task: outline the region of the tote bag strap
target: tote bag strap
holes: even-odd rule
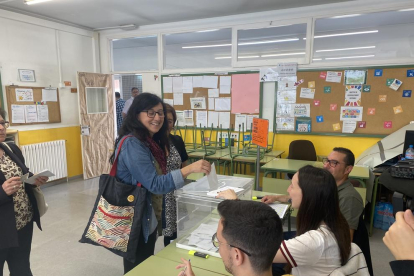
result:
[[[126,139],[126,138],[133,137],[133,135],[125,135],[120,142],[118,153],[117,153],[113,164],[109,175],[113,177],[115,177],[117,169],[118,162],[118,158],[123,144]],[[141,183],[136,183],[138,184],[136,185],[141,187]]]

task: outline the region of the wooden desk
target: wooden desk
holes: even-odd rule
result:
[[[265,153],[265,156],[271,156],[277,158],[281,158],[281,156],[285,151],[284,151],[275,150],[271,151],[267,153]]]
[[[301,168],[306,165],[310,165],[322,168],[324,163],[316,161],[308,161],[289,159],[280,159],[276,158],[261,167],[261,170],[264,170],[265,174],[263,175],[265,176],[269,173],[274,172],[291,173],[295,173]],[[354,167],[349,176],[350,178],[359,180],[364,187],[365,187],[364,179],[365,180],[369,179],[369,171],[368,167],[360,166],[354,166]]]
[[[179,264],[180,258],[178,258],[175,260],[170,260],[156,255],[150,257],[126,274],[124,275],[129,276],[166,275],[178,275],[180,271],[175,268]],[[195,275],[199,276],[220,275],[224,275],[209,270],[199,268],[195,265],[196,259],[202,259],[194,257],[196,258],[191,258],[192,268]],[[188,255],[183,258],[189,259]],[[218,260],[222,263],[221,259]],[[172,244],[168,246],[169,248]],[[226,275],[230,274],[225,274]]]

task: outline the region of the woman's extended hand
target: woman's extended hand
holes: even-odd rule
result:
[[[194,173],[202,173],[209,174],[211,170],[211,165],[208,161],[204,160],[200,160],[198,161],[193,163],[181,169],[182,174],[184,178],[188,176],[189,174]]]
[[[40,186],[44,184],[48,181],[49,178],[46,176],[40,176],[35,179],[35,183],[34,184],[39,187]]]
[[[229,189],[222,191],[215,197],[217,198],[221,198],[230,200],[234,200],[238,198],[236,193],[232,189]]]
[[[261,200],[261,202],[268,204],[274,203],[277,199],[276,196],[271,195],[268,195],[264,196]]]
[[[8,179],[2,184],[2,187],[5,192],[8,196],[12,195],[18,191],[22,184],[20,177],[12,177]]]

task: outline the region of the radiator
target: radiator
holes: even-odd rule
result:
[[[44,170],[48,170],[52,172],[55,176],[49,178],[49,181],[68,177],[67,168],[67,164],[66,153],[65,140],[57,140],[55,141],[26,145],[21,147],[22,152],[25,159],[26,166],[30,169],[29,170],[35,174]]]

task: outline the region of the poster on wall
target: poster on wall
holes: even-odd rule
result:
[[[34,70],[26,69],[18,69],[20,80],[22,82],[34,82],[36,81],[35,76],[35,72]]]
[[[293,106],[294,117],[310,117],[310,104],[292,104]]]
[[[16,88],[15,91],[16,97],[16,101],[19,102],[24,101],[28,101],[33,102],[34,100],[33,94],[33,90],[32,89],[28,89]]]
[[[344,105],[347,106],[361,106],[361,94],[362,86],[360,85],[348,85],[346,86],[345,95],[345,101]]]
[[[276,130],[279,131],[294,131],[295,125],[295,118],[293,117],[287,117],[283,118],[276,118]]]
[[[192,109],[206,109],[206,101],[204,97],[200,97],[198,98],[190,98],[191,106]]]
[[[345,120],[352,121],[362,121],[363,109],[363,107],[356,107],[342,106],[341,109],[340,116],[340,120],[343,121],[347,121]]]
[[[365,84],[366,75],[367,71],[363,70],[345,70],[345,85],[358,84]]]

